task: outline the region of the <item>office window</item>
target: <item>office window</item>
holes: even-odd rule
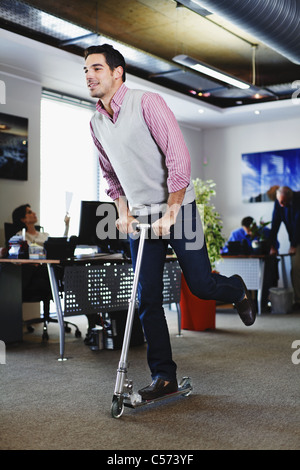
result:
[[[70,222],[69,236],[78,234],[81,200],[99,200],[99,167],[97,153],[90,132],[89,122],[95,108],[93,104],[85,103],[74,99],[48,92],[43,92],[41,104],[41,186],[40,223],[51,236],[63,236],[64,228],[64,217],[69,204]]]

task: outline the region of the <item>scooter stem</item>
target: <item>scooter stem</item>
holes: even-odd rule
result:
[[[117,371],[117,375],[115,387],[114,395],[119,396],[122,394],[124,387],[128,365],[127,361],[129,348],[130,344],[131,334],[134,317],[136,300],[136,296],[141,265],[142,258],[145,239],[147,231],[150,227],[150,224],[137,224],[137,230],[140,231],[140,237],[133,283],[129,305],[126,324],[123,341],[122,349],[119,363]]]

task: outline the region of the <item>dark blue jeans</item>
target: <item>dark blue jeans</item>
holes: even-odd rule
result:
[[[192,293],[202,299],[212,299],[232,303],[236,302],[242,299],[244,295],[244,289],[239,280],[233,277],[229,278],[216,273],[212,273],[198,211],[195,202],[181,208],[175,226],[173,226],[169,237],[155,238],[149,235],[145,242],[138,288],[139,312],[147,343],[147,356],[152,378],[160,377],[166,380],[174,380],[176,376],[176,365],[172,358],[172,353],[168,328],[163,307],[163,272],[168,244],[172,247],[177,257],[187,283]],[[135,268],[139,239],[130,238],[133,267]],[[145,219],[138,218],[142,222],[146,222]],[[149,224],[154,221],[148,219]]]

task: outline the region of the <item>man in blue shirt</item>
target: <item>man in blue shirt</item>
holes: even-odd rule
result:
[[[295,192],[290,188],[286,186],[282,186],[277,189],[272,219],[272,225],[270,237],[271,243],[271,254],[276,254],[277,252],[276,244],[275,244],[278,231],[282,222],[284,223],[287,231],[290,243],[289,253],[293,255],[291,258],[291,278],[294,291],[294,297],[295,307],[300,307],[300,191]]]
[[[252,246],[252,241],[259,239],[255,234],[255,230],[256,224],[253,218],[249,216],[242,218],[241,227],[232,231],[227,242],[222,250],[222,254],[231,254],[229,242],[241,242],[237,253],[231,253],[234,254],[255,254],[254,250]],[[262,311],[268,311],[269,291],[269,287],[276,287],[278,284],[278,262],[276,257],[265,257],[265,265],[263,285],[262,296]],[[270,241],[271,230],[264,226],[261,230],[264,240]],[[274,245],[278,250],[279,244],[276,235]]]
[[[245,245],[241,247],[243,254],[252,254],[253,250],[252,242],[259,239],[259,237],[256,233],[255,229],[257,228],[255,221],[252,217],[249,216],[242,219],[241,223],[241,227],[232,231],[223,249],[222,248],[222,253],[229,253],[229,247],[228,243],[237,241],[246,243],[246,250]],[[263,240],[270,240],[271,230],[265,226],[261,227],[263,228],[259,228],[259,233]],[[279,244],[275,236],[275,246],[277,250],[279,248]]]
[[[252,236],[251,225],[253,224],[254,220],[252,217],[248,216],[249,217],[244,217],[241,222],[241,227],[232,231],[227,242],[222,251],[222,253],[229,253],[228,242],[233,242],[237,241],[241,242],[244,240],[246,241],[249,248],[248,252],[249,251],[253,249],[251,245],[252,241]]]

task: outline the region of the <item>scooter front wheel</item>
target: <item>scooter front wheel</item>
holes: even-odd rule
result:
[[[124,406],[123,401],[120,397],[114,396],[111,407],[111,414],[113,418],[120,418],[122,415],[124,410]]]

